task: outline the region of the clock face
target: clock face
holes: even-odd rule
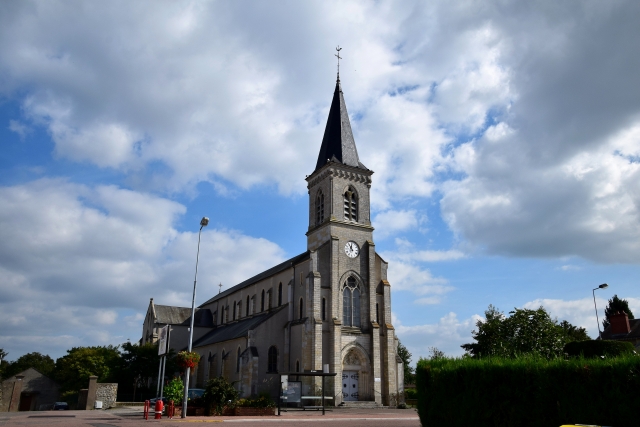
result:
[[[353,241],[349,241],[345,246],[345,253],[348,257],[353,258],[357,257],[359,253],[359,249],[358,245],[354,242]]]

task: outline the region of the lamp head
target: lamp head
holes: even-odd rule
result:
[[[608,288],[608,284],[604,283],[605,284],[602,284],[597,288],[604,289]]]
[[[209,222],[209,218],[205,217],[202,218],[200,223],[201,227],[207,226]]]

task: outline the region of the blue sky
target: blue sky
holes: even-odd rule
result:
[[[161,304],[189,306],[199,221],[203,215],[212,219],[202,236],[197,303],[203,302],[223,285],[224,289],[306,249],[307,199],[305,178],[315,166],[335,82],[335,47],[342,46],[341,81],[361,161],[373,171],[372,214],[377,249],[389,263],[395,331],[417,359],[434,347],[456,356],[490,303],[507,312],[515,307],[546,307],[552,315],[586,328],[594,338],[597,334],[591,289],[606,281],[611,287],[596,294],[601,317],[607,299],[617,294],[640,314],[640,291],[636,281],[640,268],[640,91],[639,4],[633,1],[561,3],[551,1],[369,2],[350,1],[124,2],[25,1],[0,3],[0,339],[10,361],[33,350],[59,357],[73,346],[114,344],[138,340],[149,297]]]

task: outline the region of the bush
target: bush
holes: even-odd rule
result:
[[[241,407],[267,408],[275,408],[277,404],[273,401],[268,393],[261,393],[257,398],[241,399],[237,401],[236,406]]]
[[[581,356],[585,358],[606,357],[616,357],[627,354],[634,354],[634,347],[632,343],[623,341],[601,340],[590,340],[588,341],[572,342],[565,345],[563,351],[571,357],[579,357]]]
[[[238,398],[239,393],[238,392],[229,381],[222,377],[212,379],[207,382],[203,396],[203,400],[206,411],[208,415],[221,415],[225,407],[234,407]]]
[[[417,390],[414,388],[404,389],[405,397],[405,399],[417,399]]]
[[[173,401],[176,406],[181,404],[184,393],[184,386],[183,382],[180,378],[174,377],[164,388],[163,393],[168,399]]]
[[[614,425],[618,427],[637,426],[637,392],[640,388],[640,357],[632,354],[615,358],[595,359],[578,358],[565,360],[559,358],[550,360],[533,356],[514,359],[499,358],[419,360],[417,368],[418,412],[423,426],[483,426],[500,427],[557,426],[565,424]]]

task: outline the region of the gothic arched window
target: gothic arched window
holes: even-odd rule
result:
[[[261,297],[261,312],[264,311],[265,307],[265,292],[266,291],[262,290]]]
[[[235,301],[233,304],[233,319],[235,322],[236,318],[236,314],[237,308]]]
[[[321,190],[320,192],[319,190],[316,200],[316,225],[317,225],[321,224],[324,220],[324,195]]]
[[[279,307],[282,303],[282,284],[280,281],[278,288],[278,305]]]
[[[224,324],[224,310],[225,312],[224,305],[221,309],[220,324]]]
[[[238,347],[237,352],[237,361],[236,372],[238,373],[240,372],[241,360],[241,349],[242,348]]]
[[[229,308],[227,305],[225,308],[225,323],[228,323],[229,321]]]
[[[277,364],[278,352],[276,347],[275,346],[271,346],[268,351],[268,363],[267,372],[277,372]]]
[[[322,298],[321,316],[322,321],[325,321],[326,319],[326,298]]]
[[[248,296],[247,295],[246,304],[246,316],[249,316],[250,301],[250,297]]]
[[[345,192],[343,196],[344,204],[344,219],[348,221],[358,221],[358,199],[357,195],[355,191],[351,186]]]
[[[357,283],[354,277],[350,276],[344,284],[343,295],[343,326],[357,327],[361,327],[360,314],[360,301],[361,293]]]
[[[299,307],[299,318],[302,319],[303,317],[303,309],[304,303],[303,298],[300,298]]]

